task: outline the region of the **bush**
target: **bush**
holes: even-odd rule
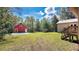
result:
[[[43,32],[48,32],[48,29],[44,29]]]

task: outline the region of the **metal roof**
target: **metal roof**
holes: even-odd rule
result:
[[[57,24],[64,23],[69,23],[74,22],[78,22],[78,19],[68,19],[66,20],[62,20],[58,22],[57,23]]]

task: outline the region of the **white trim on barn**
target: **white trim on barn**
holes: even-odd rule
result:
[[[78,25],[78,19],[69,19],[65,20],[61,20],[58,22],[57,23],[57,28],[58,32],[60,32],[65,28],[66,28],[72,24],[74,25],[74,24]]]

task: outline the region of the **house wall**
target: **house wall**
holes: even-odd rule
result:
[[[72,22],[70,23],[61,23],[57,24],[57,30],[58,32],[62,32],[63,29],[66,28],[72,24],[74,25],[75,23],[78,27],[78,22]]]

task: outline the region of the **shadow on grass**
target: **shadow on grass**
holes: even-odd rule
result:
[[[78,40],[74,40],[64,39],[62,40],[68,41],[72,43],[79,44],[79,41]]]
[[[2,41],[1,40],[0,45],[11,43],[14,41],[10,41],[4,40],[6,41]]]

